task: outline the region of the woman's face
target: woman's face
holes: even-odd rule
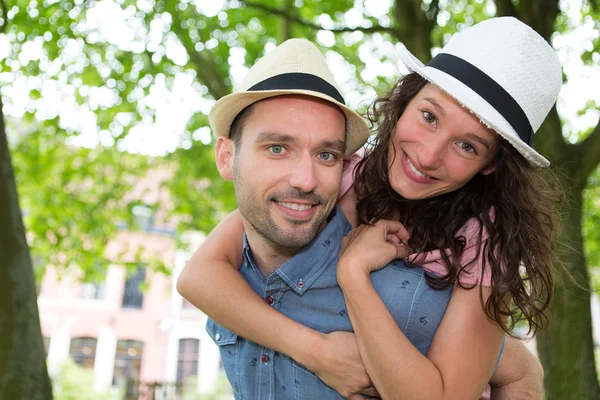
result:
[[[394,190],[404,198],[413,200],[429,198],[459,189],[478,173],[489,174],[495,169],[490,164],[498,148],[499,135],[481,123],[477,117],[433,84],[427,84],[411,101],[397,123],[388,152],[389,174],[389,181]]]

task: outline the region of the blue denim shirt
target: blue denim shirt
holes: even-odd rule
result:
[[[330,221],[317,237],[298,254],[265,278],[255,263],[246,238],[244,238],[244,261],[240,271],[255,291],[280,312],[302,324],[324,333],[336,331],[352,331],[342,292],[336,281],[336,268],[341,240],[352,228],[340,209],[336,208],[330,217]],[[315,374],[286,355],[271,350],[240,337],[210,319],[205,329],[219,347],[224,367],[236,399],[254,399],[258,400],[277,399],[342,399],[340,395],[321,381]],[[452,284],[443,290],[432,290],[426,281],[424,270],[419,267],[407,267],[403,261],[395,260],[386,267],[371,274],[373,285],[398,325],[407,337],[423,355],[427,354],[433,338],[445,312],[452,292]]]

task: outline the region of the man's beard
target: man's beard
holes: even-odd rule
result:
[[[239,211],[245,220],[251,225],[255,232],[270,242],[271,246],[285,248],[289,250],[302,248],[312,241],[321,230],[332,208],[324,197],[311,192],[304,192],[297,188],[290,188],[283,193],[277,193],[263,202],[250,190],[243,190],[244,186],[243,180],[234,169],[234,184]],[[290,226],[286,229],[282,229],[272,218],[270,212],[274,199],[279,201],[292,200],[302,200],[310,202],[320,208],[309,222],[288,220],[287,222]],[[298,228],[294,229],[295,224]]]

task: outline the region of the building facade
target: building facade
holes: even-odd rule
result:
[[[199,393],[210,393],[215,389],[220,372],[220,359],[217,348],[205,331],[206,316],[182,298],[176,291],[176,281],[193,249],[197,248],[202,239],[200,234],[188,234],[189,250],[177,249],[173,232],[163,229],[150,228],[147,224],[144,229],[137,231],[122,231],[108,247],[107,258],[112,260],[117,255],[131,262],[140,253],[143,259],[159,261],[172,272],[170,276],[153,272],[142,262],[137,263],[137,268],[128,270],[116,264],[109,266],[104,281],[95,283],[79,282],[77,271],[63,270],[60,277],[55,268],[48,267],[39,290],[38,303],[43,334],[46,347],[48,368],[51,376],[58,374],[64,361],[69,357],[83,367],[93,371],[95,391],[104,392],[126,387],[133,384],[151,385],[156,384],[177,387],[195,385]]]

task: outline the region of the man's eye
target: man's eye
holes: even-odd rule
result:
[[[279,154],[283,153],[284,149],[283,146],[279,145],[273,145],[269,147],[269,150],[274,154]]]
[[[334,153],[330,152],[323,152],[318,154],[318,156],[321,161],[330,162],[335,162],[338,158],[339,160],[339,156]]]

